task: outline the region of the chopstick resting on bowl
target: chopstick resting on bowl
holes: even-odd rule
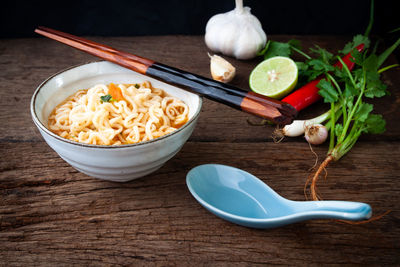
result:
[[[111,47],[101,44],[76,36],[49,28],[40,26],[34,31],[37,33],[106,60],[115,63],[139,73],[144,74],[199,94],[210,99],[261,117],[280,125],[290,124],[297,114],[297,110],[287,103],[277,100],[252,92],[248,92],[227,84],[215,81],[211,79],[162,64],[155,61],[117,50]]]

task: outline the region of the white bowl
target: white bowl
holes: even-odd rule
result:
[[[108,62],[104,61],[85,64],[62,71],[45,80],[36,90],[32,97],[31,104],[31,112],[33,120],[48,145],[58,153],[60,157],[76,169],[86,174],[97,178],[114,181],[123,182],[144,176],[155,171],[178,152],[190,136],[196,124],[202,105],[202,99],[197,95],[176,87]],[[118,83],[139,83],[146,80],[150,81],[154,87],[161,88],[169,94],[183,100],[189,107],[189,119],[187,123],[173,133],[152,140],[134,144],[114,146],[90,145],[76,142],[63,138],[53,133],[47,128],[49,115],[55,107],[69,96],[81,89],[89,88],[100,83],[107,84],[111,82]]]

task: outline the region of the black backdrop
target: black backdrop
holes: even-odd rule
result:
[[[0,38],[29,37],[36,35],[32,32],[36,26],[41,25],[80,35],[123,36],[181,34],[204,34],[206,22],[212,15],[228,11],[234,8],[234,0],[167,0],[163,1],[149,0],[103,0],[91,1],[87,0],[75,1],[38,1],[8,0],[2,2],[0,9]],[[252,13],[259,18],[266,34],[354,34],[364,32],[369,19],[369,12],[370,0],[338,0],[332,1],[302,0],[244,0],[244,5],[252,7]],[[381,35],[400,26],[399,9],[396,4],[400,1],[377,0],[375,4],[376,13],[373,33]]]

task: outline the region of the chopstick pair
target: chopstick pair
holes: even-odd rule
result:
[[[188,72],[181,70],[144,58],[125,52],[120,51],[108,46],[91,41],[83,38],[59,31],[45,27],[38,27],[35,32],[42,35],[73,47],[111,62],[115,63],[139,73],[144,74],[199,94],[205,97],[266,119],[277,124],[283,125],[291,123],[297,114],[297,110],[287,103],[254,93],[245,91],[230,85],[219,82]]]

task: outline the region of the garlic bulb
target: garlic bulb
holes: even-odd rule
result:
[[[234,78],[236,71],[235,67],[230,63],[221,57],[216,55],[210,56],[212,55],[208,54],[211,60],[210,61],[210,68],[211,74],[214,80],[215,80],[226,83],[231,81]]]
[[[259,20],[255,16],[251,14],[249,7],[243,7],[243,0],[236,0],[236,8],[230,12],[215,15],[208,21],[206,28],[205,41],[209,49],[215,52],[219,52],[225,55],[236,57],[238,59],[250,59],[256,56],[257,52],[261,50],[265,46],[267,38]]]

